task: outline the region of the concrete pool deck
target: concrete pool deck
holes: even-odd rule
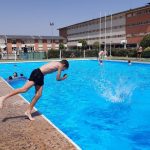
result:
[[[3,109],[0,109],[0,150],[8,150],[12,149],[17,150],[36,150],[34,149],[41,150],[75,150],[79,149],[75,144],[68,139],[65,135],[58,131],[56,127],[51,124],[45,119],[35,110],[34,110],[32,115],[34,116],[35,120],[36,121],[32,121],[28,120],[24,114],[24,113],[27,108],[28,104],[20,95],[17,95],[10,98],[4,102],[4,104]],[[9,93],[12,89],[5,81],[0,78],[0,94],[1,96]]]

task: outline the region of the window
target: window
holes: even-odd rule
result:
[[[127,14],[128,19],[130,17],[132,17],[132,14]]]
[[[12,40],[12,44],[16,44],[16,40]]]

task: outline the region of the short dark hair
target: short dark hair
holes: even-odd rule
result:
[[[20,74],[21,77],[25,75],[21,74]]]
[[[9,80],[12,80],[13,79],[12,76],[9,76]]]
[[[64,66],[67,70],[69,67],[69,62],[66,60],[61,60],[60,62],[65,65]]]
[[[18,73],[16,72],[15,72],[12,74],[16,77],[18,77]]]

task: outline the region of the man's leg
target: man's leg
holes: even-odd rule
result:
[[[41,97],[42,93],[43,86],[35,86],[36,93],[35,94],[35,95],[32,100],[29,106],[29,107],[25,113],[25,114],[30,120],[34,120],[35,119],[31,116],[31,112],[34,106],[40,97]]]
[[[141,59],[141,52],[139,55],[140,61]]]
[[[27,81],[23,87],[13,90],[11,93],[4,96],[0,97],[0,108],[2,108],[3,102],[5,100],[12,96],[16,95],[17,94],[26,92],[26,91],[34,85],[34,82],[32,81]]]

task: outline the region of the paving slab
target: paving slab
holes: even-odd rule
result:
[[[54,124],[51,124],[44,118],[39,114],[37,110],[34,110],[32,115],[34,116],[35,120],[36,121],[30,121],[24,114],[24,113],[27,108],[29,104],[19,95],[16,95],[6,100],[2,109],[0,109],[0,150],[75,150],[79,149],[78,147],[63,134],[56,129],[58,128],[52,125]],[[13,90],[4,80],[0,78],[0,96],[7,94]]]

